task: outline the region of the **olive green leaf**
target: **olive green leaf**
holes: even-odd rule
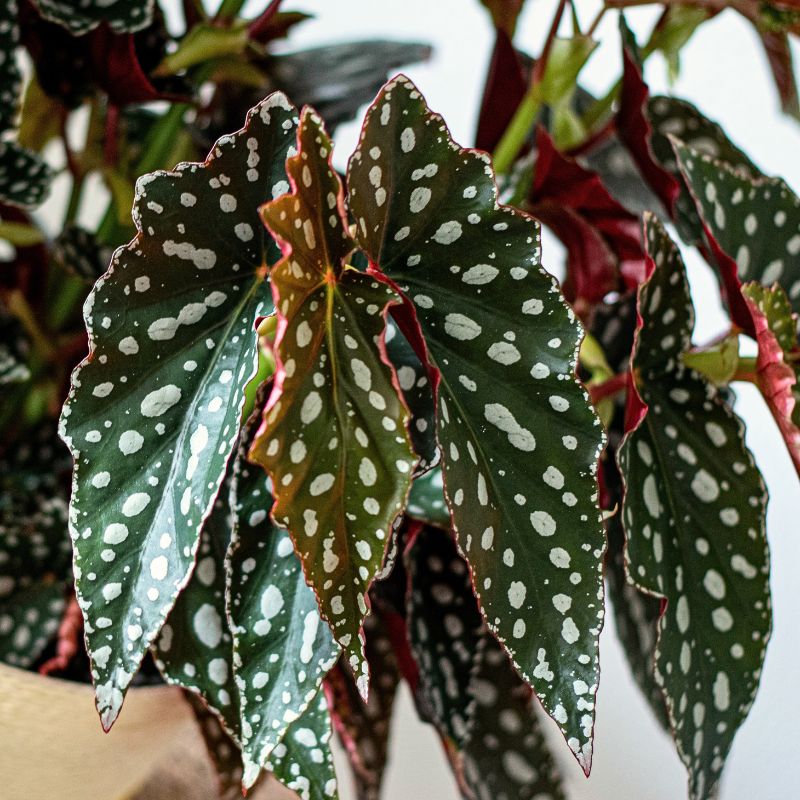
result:
[[[407,627],[411,650],[420,673],[415,697],[419,711],[441,732],[456,767],[459,783],[470,791],[464,795],[481,798],[526,797],[559,800],[564,797],[553,761],[537,718],[533,693],[515,671],[504,649],[488,629],[474,595],[468,564],[458,552],[450,534],[434,528],[423,528],[411,542],[405,556],[409,582]],[[576,680],[575,692],[585,697],[586,711],[592,710],[588,687]],[[551,667],[544,658],[537,667],[546,673]]]
[[[381,570],[394,521],[405,504],[415,460],[406,429],[408,416],[383,349],[386,307],[401,302],[394,289],[345,263],[353,248],[342,206],[341,184],[329,161],[332,145],[317,114],[306,109],[298,129],[299,154],[287,162],[293,192],[262,207],[263,220],[284,247],[284,256],[270,276],[279,318],[275,347],[277,369],[274,388],[250,456],[270,472],[276,497],[273,518],[290,531],[308,580],[318,597],[322,617],[329,623],[366,698],[369,667],[363,655],[362,621],[368,612],[366,597],[369,586]]]

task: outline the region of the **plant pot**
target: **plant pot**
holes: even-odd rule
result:
[[[108,735],[103,732],[94,707],[93,690],[88,686],[36,674],[0,664],[0,773],[2,780],[0,795],[6,800],[118,800],[130,796],[183,739],[196,735],[193,715],[177,688],[165,686],[135,688],[129,691],[122,714]]]

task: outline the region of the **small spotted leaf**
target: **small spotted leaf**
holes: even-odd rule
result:
[[[62,435],[76,458],[70,524],[74,541],[78,596],[84,611],[88,648],[93,661],[98,710],[107,729],[118,715],[127,685],[192,571],[203,521],[209,514],[236,442],[245,386],[256,369],[255,321],[271,310],[271,294],[264,278],[267,266],[277,260],[278,252],[258,219],[258,205],[286,190],[285,157],[294,140],[296,113],[283,96],[275,93],[249,112],[244,129],[219,141],[204,164],[181,164],[173,172],[157,172],[139,179],[133,217],[139,231],[132,242],[116,251],[109,272],[97,282],[85,306],[91,353],[73,374],[72,389],[62,413]]]
[[[333,147],[316,113],[305,110],[298,131],[299,154],[287,163],[293,193],[262,207],[264,223],[282,243],[284,257],[272,271],[271,280],[279,320],[274,349],[278,366],[273,390],[251,456],[270,472],[275,490],[274,520],[290,531],[308,581],[318,596],[321,613],[345,651],[361,692],[366,696],[369,670],[363,654],[362,622],[368,611],[366,597],[369,586],[381,570],[394,521],[405,504],[415,460],[406,429],[408,416],[386,357],[383,341],[387,306],[401,302],[395,291],[374,277],[345,264],[354,244],[348,233],[339,178],[328,163]]]
[[[16,55],[16,50],[20,42],[18,0],[0,0],[0,137],[0,198],[14,205],[29,207],[38,205],[43,201],[49,189],[52,171],[36,153],[21,146],[9,137],[16,128],[22,82]]]
[[[594,693],[598,674],[597,639],[603,616],[601,563],[604,541],[597,505],[595,471],[603,437],[601,427],[574,372],[581,328],[551,278],[540,266],[539,226],[532,218],[499,205],[489,157],[456,146],[441,118],[431,112],[412,83],[400,76],[389,83],[369,111],[359,144],[349,166],[350,209],[357,222],[358,240],[377,270],[393,281],[407,297],[406,316],[416,316],[438,384],[437,435],[441,447],[445,488],[459,543],[469,560],[484,615],[550,714],[555,716],[585,770],[589,771],[592,728],[584,723],[586,697],[577,697],[572,684],[581,679]],[[546,678],[537,668],[542,651],[551,668]]]
[[[115,33],[135,32],[149,25],[152,19],[155,2],[151,0],[82,0],[78,3],[61,0],[34,0],[43,17],[64,27],[76,36],[86,33],[102,23],[107,24]]]
[[[306,584],[300,560],[295,553],[289,533],[274,526],[267,512],[274,502],[268,480],[262,469],[246,462],[243,451],[236,463],[230,506],[235,512],[234,532],[228,561],[229,583],[228,611],[234,642],[233,674],[239,691],[241,742],[244,764],[244,784],[249,787],[254,784],[262,767],[277,757],[272,754],[277,745],[284,740],[293,720],[304,716],[310,704],[320,691],[324,677],[337,661],[340,649],[327,625],[321,620],[314,591]]]
[[[677,140],[672,141],[681,172],[692,195],[718,261],[733,260],[740,281],[756,281],[765,286],[778,282],[787,294],[794,311],[800,311],[800,199],[781,178],[750,177],[729,165],[697,151]],[[729,298],[738,296],[737,285],[728,285]]]
[[[33,430],[25,432],[23,441],[10,442],[0,456],[0,661],[20,667],[28,667],[39,657],[56,632],[65,607],[66,590],[71,580],[70,545],[67,524],[67,492],[70,463],[69,454],[58,439],[54,422],[46,421]]]
[[[785,293],[778,285],[766,288],[756,283],[747,283],[742,291],[753,318],[756,338],[758,343],[757,382],[783,437],[796,470],[800,473],[800,388],[798,380],[798,364],[797,319],[791,308]]]
[[[26,382],[30,377],[30,371],[27,362],[30,349],[30,339],[18,320],[0,304],[0,385]]]
[[[383,613],[374,610],[364,621],[365,651],[373,678],[371,682],[369,700],[365,703],[357,689],[350,670],[341,662],[327,675],[326,682],[334,725],[347,754],[351,767],[359,800],[379,800],[382,780],[387,763],[390,728],[394,703],[401,675],[391,637],[386,627]]]
[[[467,563],[458,552],[450,533],[425,527],[412,540],[406,552],[409,585],[407,623],[411,651],[420,671],[415,700],[422,716],[432,722],[443,737],[460,784],[468,797],[487,798],[512,797],[560,800],[564,797],[553,761],[535,712],[536,701],[529,686],[519,677],[502,646],[488,629],[475,598]],[[584,700],[589,726],[592,722],[593,699],[586,684],[576,680],[574,689]],[[542,649],[537,671],[547,673],[550,668]]]
[[[683,366],[680,356],[690,348],[694,316],[681,255],[655,217],[648,215],[644,226],[652,276],[639,292],[639,309],[642,321],[637,332],[632,365],[635,383],[629,414],[633,422],[617,456],[626,487],[622,515],[626,536],[626,562],[628,577],[640,591],[663,599],[655,656],[655,677],[662,690],[679,755],[689,771],[690,796],[695,800],[713,797],[730,744],[754,699],[770,629],[769,562],[765,531],[766,489],[743,440],[743,426],[713,384]]]
[[[647,105],[647,116],[652,126],[651,146],[658,163],[680,182],[680,192],[674,205],[674,221],[681,237],[686,243],[695,244],[703,242],[703,227],[693,200],[682,178],[670,139],[670,135],[678,136],[684,143],[699,151],[730,165],[738,171],[757,177],[761,173],[745,153],[729,139],[720,125],[706,117],[691,103],[674,97],[657,96],[650,99]]]
[[[335,800],[338,796],[333,757],[329,745],[332,734],[330,715],[325,693],[321,688],[316,697],[312,699],[303,715],[290,725],[284,738],[272,751],[265,765],[279,781],[292,790],[303,800]]]

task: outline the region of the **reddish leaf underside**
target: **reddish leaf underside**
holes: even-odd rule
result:
[[[758,344],[757,377],[759,387],[783,437],[796,470],[800,473],[800,391],[798,387],[798,376],[797,317],[792,312],[785,293],[779,286],[775,285],[771,288],[763,287],[756,283],[748,283],[743,287],[742,292],[753,318],[756,340]]]
[[[620,17],[623,42],[623,74],[619,105],[615,120],[616,129],[620,138],[630,152],[642,175],[672,217],[674,213],[675,204],[680,192],[680,185],[674,176],[664,169],[654,155],[651,143],[652,127],[647,115],[649,89],[642,76],[642,69],[635,56],[632,36],[625,25],[624,19]]]
[[[611,197],[598,175],[558,152],[550,135],[541,125],[537,130],[536,142],[537,152],[533,184],[529,193],[527,209],[555,232],[565,245],[568,253],[567,274],[562,287],[566,298],[572,303],[584,300],[593,306],[612,290],[619,288],[621,275],[643,275],[644,254],[642,249],[638,219]]]

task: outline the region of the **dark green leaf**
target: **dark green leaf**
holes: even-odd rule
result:
[[[6,310],[4,306],[0,305],[0,385],[27,381],[30,376],[30,371],[26,363],[30,347],[30,343],[27,335],[17,319]]]
[[[627,539],[626,563],[628,576],[641,591],[667,601],[658,625],[655,681],[661,686],[679,754],[690,773],[690,796],[696,799],[713,797],[730,744],[754,699],[770,629],[769,560],[764,528],[766,489],[743,440],[743,425],[713,385],[683,366],[681,355],[690,347],[694,316],[682,259],[662,226],[653,216],[646,218],[645,233],[651,264],[651,277],[639,291],[639,311],[643,321],[637,334],[632,365],[638,394],[631,399],[635,422],[619,451],[619,462],[625,485],[623,518]]]
[[[410,343],[393,320],[388,317],[385,340],[387,355],[396,373],[402,395],[411,413],[409,430],[414,448],[419,458],[415,473],[425,473],[439,462],[439,454],[435,431],[435,404],[427,370],[415,353]]]
[[[267,512],[273,502],[263,470],[239,459],[232,498],[236,517],[235,533],[230,556],[230,584],[229,611],[234,637],[234,672],[240,692],[242,739],[246,786],[253,785],[259,771],[294,720],[304,715],[311,701],[319,693],[323,678],[335,663],[340,651],[327,625],[320,617],[314,593],[306,584],[299,558],[295,555],[289,535],[273,525]]]
[[[233,516],[229,506],[230,468],[229,474],[202,529],[196,565],[186,589],[180,594],[153,647],[157,665],[167,681],[183,687],[201,696],[221,721],[229,735],[238,742],[240,725],[238,696],[232,668],[232,639],[225,613],[226,582],[225,557],[231,541]]]
[[[90,336],[90,355],[73,374],[73,388],[62,415],[62,433],[76,461],[70,526],[75,540],[78,592],[86,618],[87,643],[94,662],[98,707],[106,727],[113,723],[131,677],[191,573],[203,521],[209,513],[237,439],[245,386],[256,368],[255,320],[272,309],[265,267],[277,259],[274,245],[261,225],[257,209],[263,201],[288,189],[283,162],[293,141],[296,113],[282,95],[272,95],[249,113],[244,129],[220,140],[204,164],[181,164],[175,171],[150,174],[138,180],[134,216],[139,232],[130,244],[116,251],[109,273],[97,283],[86,304],[86,321]]]
[[[323,787],[330,781],[329,755],[324,744],[331,728],[324,708],[316,704],[323,678],[340,653],[326,625],[320,619],[313,592],[307,587],[287,533],[274,527],[264,508],[273,502],[262,470],[247,463],[244,457],[259,415],[254,416],[243,434],[238,456],[228,468],[228,478],[203,529],[198,564],[185,591],[180,596],[155,646],[159,667],[169,681],[198,693],[222,723],[236,749],[243,784],[248,788],[255,786],[263,767],[267,766],[287,785]],[[309,728],[313,735],[301,733]]]
[[[67,485],[65,480],[70,468],[69,454],[58,439],[54,422],[47,421],[25,434],[24,440],[11,443],[0,456],[0,661],[23,667],[29,666],[37,659],[56,632],[65,607],[65,592],[70,580],[70,549],[67,525]]]
[[[737,264],[739,280],[754,280],[766,286],[777,282],[784,288],[795,311],[800,310],[800,200],[781,178],[751,177],[674,139],[673,145],[681,172],[691,192],[702,221],[720,250]]]
[[[450,512],[445,498],[442,474],[441,468],[436,468],[417,478],[413,481],[406,509],[406,514],[413,518],[426,523],[439,526],[449,530],[451,523]]]
[[[499,205],[488,156],[457,147],[440,117],[431,113],[415,87],[402,76],[389,83],[371,108],[349,170],[350,203],[360,242],[374,264],[399,286],[412,303],[433,365],[439,373],[437,434],[442,450],[445,487],[460,545],[471,562],[476,589],[489,624],[508,649],[522,675],[530,681],[548,712],[558,721],[577,757],[588,771],[591,748],[591,715],[584,710],[589,697],[575,694],[575,680],[595,692],[597,681],[597,639],[603,615],[601,565],[604,540],[597,510],[595,472],[603,432],[574,373],[581,327],[560,296],[554,280],[540,267],[539,226],[530,218]],[[544,659],[552,669],[542,672],[537,665]]]
[[[443,736],[448,751],[459,754],[453,759],[464,795],[479,798],[564,798],[555,766],[536,717],[534,694],[515,671],[504,649],[489,631],[475,599],[467,562],[460,556],[449,533],[426,527],[417,534],[406,554],[409,582],[407,628],[412,652],[420,672],[415,698],[422,716],[432,722]],[[586,686],[576,681],[575,691],[584,698],[585,710],[590,712],[594,704]],[[543,655],[536,669],[546,673],[550,668]]]
[[[283,244],[284,258],[272,271],[271,278],[279,320],[275,344],[277,368],[274,390],[264,414],[264,422],[254,444],[251,456],[270,471],[275,489],[274,520],[290,531],[310,585],[316,592],[323,618],[328,621],[356,676],[360,691],[366,696],[369,674],[363,654],[362,622],[368,611],[365,594],[382,567],[393,523],[405,504],[415,460],[406,429],[407,414],[394,383],[394,374],[382,355],[386,308],[401,301],[393,288],[346,264],[353,247],[342,206],[340,180],[328,162],[333,148],[316,113],[305,111],[299,129],[300,153],[286,164],[294,192],[263,207],[264,221]]]
[[[284,738],[271,752],[265,764],[278,780],[297,793],[302,800],[324,800],[337,797],[337,786],[332,754],[329,745],[332,732],[328,707],[324,691],[320,689],[316,697],[312,699],[302,717],[291,724]]]
[[[761,173],[747,155],[729,139],[720,125],[704,116],[696,107],[687,101],[665,96],[655,96],[648,101],[647,113],[653,128],[651,142],[654,155],[661,165],[678,179],[680,172],[669,136],[674,135],[696,150],[726,163],[741,173],[757,176]],[[703,241],[702,224],[693,200],[685,184],[681,180],[679,193],[675,206],[675,224],[682,239],[687,243],[696,244]]]
[[[376,40],[365,40],[323,46],[271,57],[267,65],[272,84],[286,93],[297,106],[310,105],[316,109],[330,130],[355,117],[361,107],[372,99],[379,90],[387,75],[404,65],[426,61],[431,55],[431,47],[422,43]]]
[[[9,139],[9,135],[16,127],[22,81],[15,53],[20,41],[18,17],[18,5],[16,0],[0,0],[0,136],[4,137],[0,143],[0,198],[15,205],[28,206],[38,205],[46,196],[52,174],[50,168],[35,154]]]
[[[64,227],[60,234],[56,237],[52,245],[53,257],[61,267],[90,283],[94,283],[106,270],[109,261],[110,249],[101,247],[94,234],[74,223],[70,223]]]
[[[118,33],[138,31],[150,24],[153,14],[154,0],[83,0],[79,3],[71,3],[64,0],[35,0],[40,13],[47,19],[60,24],[76,36],[85,33],[102,23],[106,23],[114,31]]]
[[[389,738],[393,707],[401,675],[391,639],[380,610],[376,611],[373,604],[373,612],[364,621],[365,650],[372,677],[369,698],[366,704],[359,693],[349,669],[342,661],[327,675],[326,682],[331,700],[331,710],[335,726],[349,759],[359,800],[379,800],[382,780],[387,763]]]

